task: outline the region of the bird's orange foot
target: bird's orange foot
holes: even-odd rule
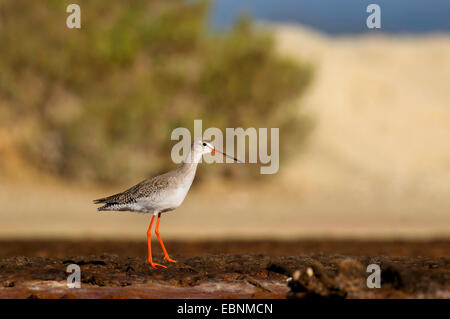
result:
[[[165,259],[165,260],[171,263],[176,263],[176,261],[167,256],[163,258]]]
[[[153,261],[148,260],[148,261],[150,264],[152,268],[157,269],[159,268],[157,267],[166,268],[168,267],[157,263],[151,262]]]

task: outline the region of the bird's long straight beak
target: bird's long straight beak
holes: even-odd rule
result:
[[[217,153],[225,157],[227,157],[234,160],[235,161],[240,163],[244,163],[243,162],[234,157],[231,156],[224,153],[220,152],[215,149],[212,149],[211,152],[213,154]]]

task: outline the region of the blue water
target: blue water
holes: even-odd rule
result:
[[[299,23],[333,35],[372,32],[397,33],[411,33],[450,32],[450,0],[323,0],[213,0],[211,23],[214,29],[221,29],[229,27],[242,14],[250,15],[257,20],[275,22]],[[366,19],[371,14],[366,12],[366,7],[372,3],[378,4],[381,8],[381,29],[374,31],[375,29],[369,30],[366,25]]]

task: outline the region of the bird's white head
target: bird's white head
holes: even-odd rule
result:
[[[210,140],[195,140],[192,146],[193,149],[195,153],[204,155],[202,154],[214,153],[214,149],[215,149],[214,145],[212,144]]]
[[[213,154],[219,154],[225,157],[231,158],[232,159],[237,162],[241,162],[242,163],[241,161],[233,157],[221,152],[217,150],[210,140],[206,140],[205,139],[201,140],[195,140],[192,145],[192,148],[195,154],[202,154],[200,155],[212,153]]]

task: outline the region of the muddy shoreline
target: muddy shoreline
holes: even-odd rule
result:
[[[369,241],[340,240],[288,241],[168,242],[166,246],[172,258],[177,260],[177,264],[167,264],[168,269],[153,270],[146,263],[146,242],[117,242],[49,240],[45,241],[0,241],[0,298],[295,298],[314,297],[337,298],[450,298],[450,241],[440,240],[427,242]],[[381,269],[381,289],[367,289],[366,281],[368,274],[366,269],[369,264],[378,264]],[[81,270],[81,289],[70,289],[66,287],[67,267],[71,264],[78,264]],[[164,263],[157,243],[153,243],[155,261]]]

